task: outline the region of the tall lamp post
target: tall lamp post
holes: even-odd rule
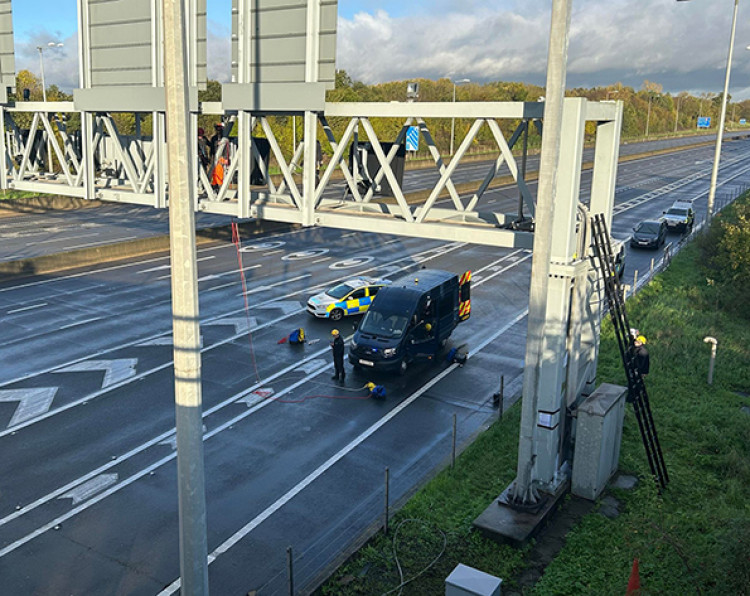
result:
[[[736,24],[739,0],[734,0],[734,6],[727,63],[725,76],[725,80],[719,124],[717,134],[714,159],[707,205],[707,210],[706,223],[709,224],[712,218],[716,191],[719,164],[720,162],[721,148],[725,122],[727,101],[735,36]],[[679,2],[690,1],[688,0],[676,0]]]
[[[451,126],[450,149],[450,155],[452,156],[454,152],[455,123],[455,117],[451,117]],[[453,93],[452,100],[454,104],[456,101],[456,88],[458,84],[470,83],[470,79],[466,78],[467,79],[461,79],[453,82]]]
[[[678,125],[679,111],[682,102],[685,98],[684,94],[683,96],[678,96],[677,100],[676,113],[675,119],[674,130],[675,134],[677,131]]]
[[[36,46],[39,53],[40,61],[41,80],[43,100],[46,104],[47,99],[46,92],[46,86],[44,70],[43,50],[46,49],[42,46]],[[48,164],[47,170],[51,173],[52,169],[52,160],[50,139],[48,138],[46,143]],[[48,41],[47,48],[61,48],[65,45],[63,43],[49,42]]]

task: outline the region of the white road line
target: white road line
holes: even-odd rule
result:
[[[16,313],[30,310],[38,308],[40,308],[47,305],[49,303],[44,302],[39,304],[32,305],[25,307],[6,311],[7,314],[12,314]]]
[[[314,264],[326,261],[327,260],[329,260],[333,257],[324,257],[311,262]]]
[[[0,520],[0,526],[4,525],[99,475],[155,445],[162,443],[174,436],[175,430],[171,429],[151,440],[83,476],[48,494]],[[326,347],[262,380],[250,387],[214,406],[203,413],[204,419],[230,405],[239,402],[244,397],[267,385],[286,374],[314,361],[330,350]],[[45,531],[98,501],[98,498],[68,513],[66,518],[59,518],[53,523],[42,528],[27,540],[15,544],[14,550]],[[104,497],[115,492],[167,462],[171,458],[165,458],[154,464],[132,478],[114,487]],[[275,396],[277,398],[285,395],[304,382],[330,368],[330,363],[313,373],[312,371],[304,378]],[[91,400],[106,392],[102,390],[79,400],[74,404],[69,404],[57,410],[58,412]],[[131,378],[130,381],[135,381],[157,371],[172,366],[170,362],[164,365]],[[12,428],[0,433],[0,437],[16,432],[29,424],[20,424]],[[210,438],[228,426],[223,424],[203,438]],[[247,415],[251,414],[270,402],[261,402],[248,411]],[[282,316],[258,328],[269,326],[288,317]],[[519,249],[499,259],[495,263],[511,257],[523,249]],[[480,344],[480,350],[489,343],[491,339]],[[113,385],[108,389],[115,389],[121,385]],[[236,338],[234,337],[220,343],[226,343]],[[0,553],[0,557],[7,553],[3,549]],[[213,349],[217,344],[201,351]],[[233,424],[236,419],[228,424]]]
[[[96,317],[89,319],[72,323],[59,327],[58,326],[58,330],[70,329],[71,328],[100,320],[104,317]]]
[[[253,530],[279,510],[323,474],[409,406],[428,390],[460,366],[454,363],[424,385],[354,439],[337,453],[331,457],[299,483],[288,491],[262,512],[254,518],[208,555],[208,561],[209,565],[220,556],[228,551]],[[498,331],[483,341],[472,354],[478,353],[526,316],[528,311],[524,310]],[[180,588],[181,580],[177,579],[157,596],[167,596],[175,593]],[[226,423],[225,427],[235,424],[238,420]],[[299,384],[306,383],[308,379],[303,379]],[[250,409],[245,415],[249,415],[254,410]]]

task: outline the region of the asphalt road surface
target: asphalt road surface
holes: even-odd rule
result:
[[[507,409],[521,393],[531,252],[327,229],[305,229],[245,240],[239,254],[231,244],[199,249],[199,272],[209,573],[212,594],[288,594],[287,548],[292,546],[296,588],[307,594],[382,521],[385,467],[389,468],[391,504],[400,503],[450,460],[454,415],[459,445],[465,445],[498,416],[490,401],[504,376]],[[0,348],[0,564],[4,594],[171,594],[179,592],[179,567],[170,294],[168,254],[0,285],[3,342]],[[466,345],[471,355],[464,368],[439,361],[412,368],[404,377],[380,377],[348,371],[345,387],[332,382],[328,338],[334,323],[310,319],[302,304],[309,295],[349,276],[363,274],[392,277],[424,267],[473,272],[472,317],[455,330],[450,346]],[[620,164],[613,234],[624,239],[639,220],[658,216],[676,199],[696,199],[697,221],[703,218],[712,160],[711,146]],[[750,141],[738,140],[724,144],[718,201],[723,202],[750,184]],[[628,250],[625,281],[639,271],[639,284],[647,277],[652,257],[658,265],[664,251]],[[488,193],[483,200],[504,210],[517,203],[517,189],[507,188]],[[278,342],[297,327],[305,327],[309,342],[301,347]],[[362,386],[370,380],[386,385],[386,400],[367,399]],[[353,331],[351,319],[335,324],[347,338]],[[582,177],[581,197],[586,202],[591,176]],[[243,289],[238,272],[240,259],[248,285]],[[668,242],[676,247],[680,237],[672,233]]]

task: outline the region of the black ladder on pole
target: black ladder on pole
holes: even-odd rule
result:
[[[628,383],[628,401],[632,402],[651,471],[660,488],[665,488],[669,479],[652,414],[644,380],[637,367],[634,346],[627,317],[624,298],[621,288],[619,278],[615,270],[610,238],[603,215],[597,214],[592,219],[592,242],[606,297],[610,316],[613,324]]]

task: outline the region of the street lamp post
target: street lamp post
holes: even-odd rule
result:
[[[653,96],[649,93],[648,107],[645,133],[645,137],[648,138],[649,131],[650,117],[652,98]]]
[[[36,46],[39,53],[40,61],[40,67],[43,102],[47,102],[45,76],[44,71],[43,46]],[[52,172],[52,160],[50,139],[48,138],[46,143],[48,164],[48,172]],[[60,48],[64,46],[64,43],[48,42],[47,45],[48,48]]]
[[[716,144],[707,207],[706,223],[710,224],[713,213],[721,151],[722,140],[725,122],[727,101],[735,36],[736,24],[739,0],[734,0],[734,5],[729,47],[725,77],[725,80],[719,124],[717,132]],[[679,1],[690,1],[688,0],[676,0]]]
[[[678,96],[675,119],[674,130],[675,134],[677,131],[680,106],[682,102],[685,98],[685,96]]]
[[[454,152],[455,123],[455,117],[451,117],[451,126],[450,149],[450,155],[452,156]],[[462,79],[453,82],[453,91],[452,102],[455,103],[456,101],[456,88],[458,84],[470,83],[470,79]]]

